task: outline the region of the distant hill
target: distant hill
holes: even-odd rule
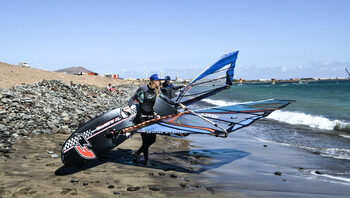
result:
[[[21,85],[22,84],[31,84],[40,81],[44,79],[49,80],[55,79],[58,80],[62,80],[64,83],[69,85],[71,81],[78,84],[86,84],[104,88],[110,83],[113,85],[124,84],[130,84],[135,83],[135,81],[131,81],[115,79],[105,77],[101,76],[81,75],[74,75],[61,73],[42,70],[35,68],[31,68],[14,65],[0,62],[0,88],[8,88]],[[79,72],[91,72],[85,69],[86,70],[76,70]]]
[[[72,67],[61,69],[54,71],[57,72],[71,74],[87,73],[96,73],[94,72],[89,70],[83,67],[79,66],[80,67]]]

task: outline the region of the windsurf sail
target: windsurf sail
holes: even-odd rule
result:
[[[234,74],[234,70],[238,54],[238,51],[236,51],[225,55],[214,64],[207,68],[192,80],[190,82],[180,93],[176,100],[178,102],[180,102],[185,105],[189,105],[195,102],[215,94],[230,87],[232,84]]]
[[[192,113],[189,111],[184,111],[174,115],[169,115],[154,121],[152,125],[137,129],[137,132],[142,133],[177,134],[205,134],[219,136],[224,136],[224,131],[230,133],[247,126],[259,119],[267,116],[274,111],[283,108],[293,102],[292,100],[279,100],[271,99],[261,101],[244,103],[235,105],[223,106],[214,107],[195,111],[195,113],[200,115],[200,117]],[[201,118],[202,117],[209,120],[217,125],[217,126]]]

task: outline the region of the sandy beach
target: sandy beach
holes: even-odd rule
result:
[[[4,155],[0,158],[0,175],[1,179],[0,184],[0,197],[45,197],[49,196],[58,197],[112,197],[116,195],[123,197],[182,197],[186,196],[203,197],[245,197],[240,193],[232,192],[228,193],[216,190],[201,184],[194,178],[199,168],[191,164],[199,164],[206,161],[195,158],[188,154],[189,142],[181,139],[163,136],[159,136],[157,141],[151,148],[151,156],[153,167],[148,167],[132,163],[132,157],[131,152],[139,147],[141,140],[140,136],[137,134],[118,148],[108,153],[96,162],[88,164],[82,168],[70,168],[64,167],[61,161],[60,156],[61,145],[68,135],[56,134],[54,135],[44,135],[29,137],[25,139],[18,139],[11,152]]]

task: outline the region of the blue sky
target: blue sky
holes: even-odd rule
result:
[[[224,54],[237,50],[240,51],[237,63],[235,78],[255,79],[264,78],[317,77],[346,77],[345,66],[350,64],[350,11],[350,1],[341,0],[274,1],[270,0],[220,1],[191,0],[183,1],[100,1],[30,0],[0,0],[0,61],[15,64],[19,62],[29,62],[33,67],[44,68],[51,71],[72,66],[83,66],[100,74],[117,73],[124,77],[145,77],[145,68],[151,73],[162,71],[162,73],[188,78],[193,77],[204,68],[212,64]]]

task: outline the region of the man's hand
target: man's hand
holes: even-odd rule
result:
[[[127,106],[123,108],[123,111],[129,114],[131,114],[131,110],[129,106]]]
[[[184,110],[188,108],[184,105],[180,103],[179,105],[183,110],[184,108]]]

